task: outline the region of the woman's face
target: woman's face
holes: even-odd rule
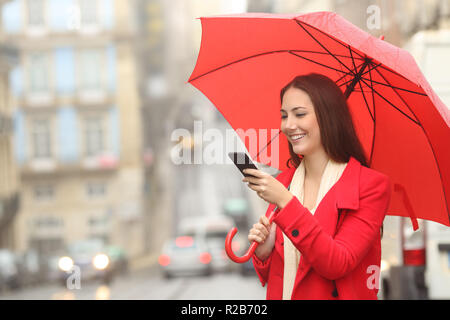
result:
[[[281,129],[291,144],[295,153],[305,156],[309,155],[322,148],[319,126],[316,117],[314,107],[308,94],[303,90],[292,87],[285,92],[282,100],[281,113]]]

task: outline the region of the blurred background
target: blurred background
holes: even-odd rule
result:
[[[175,164],[171,156],[175,145],[192,156],[206,148],[198,124],[203,131],[213,128],[223,133],[231,128],[212,104],[187,81],[195,65],[201,38],[201,24],[197,17],[243,12],[302,13],[317,11],[334,11],[362,29],[412,53],[431,85],[446,105],[450,105],[450,0],[173,0],[0,0],[1,19],[0,28],[0,299],[265,299],[265,293],[250,263],[239,265],[230,263],[223,250],[224,236],[234,224],[240,231],[234,244],[236,251],[248,248],[247,232],[268,206],[242,183],[240,174],[233,164]],[[450,299],[450,231],[446,227],[423,221],[419,230],[413,233],[409,220],[388,216],[384,222],[383,255],[379,298],[384,299]],[[187,129],[191,137],[175,141],[171,137],[174,129]]]

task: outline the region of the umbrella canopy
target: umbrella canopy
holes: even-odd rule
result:
[[[374,37],[353,25],[335,13],[320,12],[300,15],[283,15],[252,13],[201,18],[202,26],[201,46],[197,62],[189,81],[211,101],[235,130],[242,129],[238,134],[254,160],[284,170],[289,157],[288,142],[283,134],[272,135],[271,128],[280,133],[280,90],[296,76],[313,72],[323,74],[334,80],[346,95],[357,133],[367,155],[370,167],[389,176],[393,184],[393,192],[388,214],[432,220],[450,226],[449,204],[450,200],[450,112],[433,91],[410,54],[406,51]],[[245,137],[249,129],[258,132],[258,144],[254,145]],[[280,156],[275,160],[269,157],[274,152]]]

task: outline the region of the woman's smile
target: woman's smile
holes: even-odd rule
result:
[[[299,140],[301,140],[307,135],[305,134],[302,134],[298,135],[294,135],[290,136],[291,143],[296,143],[301,141]]]

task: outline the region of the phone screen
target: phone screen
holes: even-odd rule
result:
[[[243,173],[243,170],[249,168],[255,169],[259,170],[256,166],[248,156],[246,153],[242,152],[232,152],[228,153],[228,155],[243,175],[247,177],[248,176],[253,176],[248,174]]]

